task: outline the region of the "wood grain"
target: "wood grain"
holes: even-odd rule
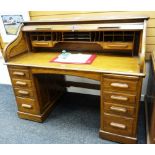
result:
[[[140,68],[138,64],[138,57],[136,58],[125,56],[127,57],[108,55],[109,56],[102,54],[97,54],[97,56],[93,63],[90,65],[84,64],[80,65],[76,64],[68,64],[54,63],[49,61],[56,57],[56,56],[60,54],[57,52],[42,52],[40,53],[26,53],[18,56],[14,58],[7,63],[8,65],[12,65],[15,64],[21,66],[27,66],[45,68],[49,68],[67,70],[87,71],[102,73],[113,73],[122,74],[135,75],[144,76],[144,74],[142,73],[140,73]],[[109,60],[110,58],[110,62]]]
[[[122,16],[129,15],[127,16],[140,15],[144,15],[150,17],[149,22],[148,20],[147,31],[147,35],[146,42],[147,44],[146,49],[146,53],[150,53],[150,51],[152,52],[155,47],[155,42],[154,44],[153,42],[153,46],[149,44],[152,44],[149,40],[151,39],[147,38],[151,36],[151,37],[155,38],[155,32],[154,34],[155,28],[155,12],[153,11],[30,11],[30,17],[32,21],[35,20],[46,19],[46,20],[54,18],[57,19],[65,18],[70,17],[79,18],[84,16],[88,17],[95,16],[113,16],[115,14],[117,16]],[[148,61],[148,56],[146,58]]]
[[[135,143],[137,139],[137,129],[140,97],[142,85],[142,79],[145,75],[145,61],[146,27],[146,20],[149,18],[145,16],[135,17],[112,17],[106,18],[95,13],[94,16],[87,15],[86,17],[75,18],[71,15],[67,15],[67,18],[63,19],[57,18],[49,22],[45,21],[33,22],[24,22],[24,27],[20,31],[17,39],[6,48],[5,53],[6,63],[8,66],[17,102],[18,110],[18,114],[20,118],[41,122],[47,117],[49,113],[54,107],[58,98],[66,91],[66,87],[74,86],[77,87],[98,89],[101,91],[100,110],[100,136],[103,138],[125,143]],[[52,62],[52,60],[59,55],[62,49],[69,49],[69,51],[91,53],[96,54],[96,57],[92,64],[65,64]],[[78,76],[99,81],[100,85],[92,85],[85,83],[78,83],[69,81],[65,82],[65,75]],[[104,27],[104,29],[102,24],[97,27],[99,23],[118,23],[121,25],[128,23],[132,23],[130,27],[121,29],[126,32],[118,30],[121,27]],[[72,27],[75,23],[80,25],[85,24],[79,28],[77,33],[71,33],[76,30]],[[99,47],[103,47],[99,50],[96,50],[97,46],[92,42],[96,42]],[[103,48],[113,52],[104,53]],[[55,25],[54,29],[50,29],[51,24]],[[67,42],[69,37],[73,41]],[[135,27],[135,22],[140,24]],[[130,55],[125,50],[130,50]],[[120,36],[123,39],[119,40]],[[65,37],[66,34],[70,36]],[[98,24],[96,25],[90,25],[91,24]],[[108,37],[112,37],[109,40]],[[89,50],[83,50],[87,48]]]
[[[21,30],[23,26],[23,24],[20,25],[17,35],[17,38],[8,44],[7,45],[4,49],[4,52],[3,53],[5,61],[9,61],[7,60],[10,59],[10,58],[25,52],[27,51],[27,47],[24,36],[23,37],[23,32]]]

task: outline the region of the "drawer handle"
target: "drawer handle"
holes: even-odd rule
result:
[[[121,129],[126,129],[126,125],[113,122],[112,123],[111,121],[110,126],[115,127]]]
[[[121,112],[126,113],[128,111],[126,110],[128,109],[119,107],[111,106],[110,108],[111,110]]]
[[[39,43],[35,43],[35,45],[49,45],[49,43],[47,42],[39,42],[41,43],[37,42]]]
[[[113,29],[111,28],[117,29],[115,28],[119,29],[121,27],[119,26],[105,26],[101,27],[98,27],[98,29]]]
[[[13,72],[13,75],[24,76],[26,74],[23,72]]]
[[[129,87],[128,84],[122,83],[111,83],[112,88],[113,87],[124,88],[128,88]]]
[[[113,95],[112,94],[111,99],[123,101],[127,101],[129,99],[127,97],[121,96],[117,96]]]
[[[40,28],[42,27],[38,28],[40,27],[36,28],[36,30],[51,30],[51,28]]]
[[[18,81],[17,80],[16,85],[25,86],[28,84],[25,82]]]
[[[115,48],[127,48],[129,46],[127,45],[107,45],[108,47]]]
[[[30,93],[27,91],[19,90],[18,93],[24,95],[28,95]]]
[[[22,107],[30,109],[32,108],[32,106],[27,104],[22,104]]]

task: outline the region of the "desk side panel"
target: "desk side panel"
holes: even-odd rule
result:
[[[5,61],[10,61],[8,60],[20,54],[28,51],[28,45],[26,39],[26,37],[25,37],[23,32],[21,31],[23,26],[23,24],[21,24],[18,31],[17,36],[17,38],[11,42],[5,47],[4,52],[4,57]]]

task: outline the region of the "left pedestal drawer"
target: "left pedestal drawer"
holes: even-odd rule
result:
[[[14,68],[9,68],[10,75],[12,78],[19,79],[30,79],[30,75],[29,70],[21,68],[16,68],[18,69]]]
[[[36,106],[36,101],[33,99],[26,98],[16,97],[17,104],[18,108],[19,111],[33,114],[39,114],[39,110]]]
[[[12,79],[12,83],[14,87],[19,88],[31,88],[32,87],[32,83],[31,80],[15,79]]]

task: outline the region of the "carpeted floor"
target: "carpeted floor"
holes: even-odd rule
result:
[[[0,143],[11,143],[18,144],[29,143],[54,144],[52,143],[59,144],[65,143],[69,144],[74,143],[78,144],[80,143],[84,144],[88,143],[99,144],[116,144],[110,141],[100,139],[98,135],[99,127],[99,97],[95,96],[70,93],[65,94],[58,102],[59,102],[55,109],[53,111],[48,118],[44,123],[38,123],[21,119],[18,118],[16,113],[17,109],[16,108],[15,99],[13,95],[12,87],[8,85],[0,85]],[[138,143],[146,143],[145,132],[144,104],[142,103],[141,105],[139,125],[138,130]]]

